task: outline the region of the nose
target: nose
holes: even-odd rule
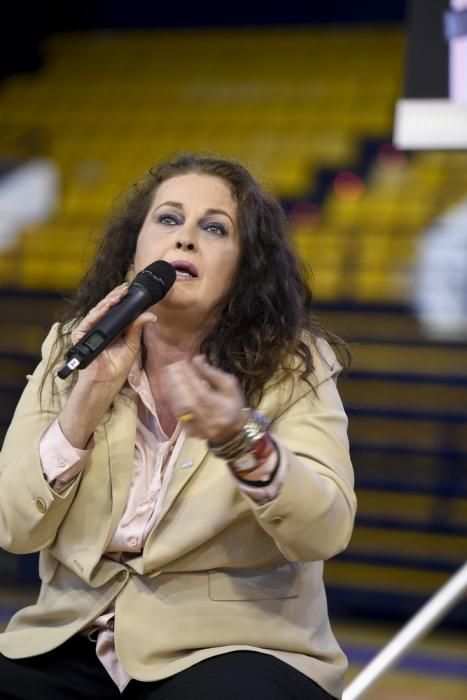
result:
[[[195,247],[193,243],[188,241],[182,240],[178,240],[176,243],[176,248],[179,249],[190,251],[194,251]]]
[[[191,226],[186,225],[179,230],[176,242],[175,247],[180,250],[190,251],[194,251],[196,247],[195,242],[195,232],[193,231]]]

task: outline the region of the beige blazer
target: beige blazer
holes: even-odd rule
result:
[[[37,603],[16,613],[0,638],[0,652],[14,659],[50,651],[91,623],[115,601],[115,643],[121,663],[129,674],[140,680],[156,680],[178,672],[207,657],[233,650],[248,649],[269,653],[299,669],[337,698],[341,695],[346,662],[329,626],[322,576],[324,560],[343,550],[350,539],[355,511],[352,470],[348,452],[347,421],[334,381],[340,369],[331,350],[323,341],[320,348],[329,358],[331,369],[315,350],[316,394],[303,382],[269,389],[259,409],[273,418],[272,433],[287,449],[290,470],[278,498],[260,506],[240,491],[223,462],[208,452],[205,441],[187,437],[178,460],[159,519],[147,539],[143,553],[125,565],[103,556],[125,507],[132,472],[137,403],[135,393],[127,387],[117,396],[112,414],[97,427],[93,452],[82,474],[61,494],[54,493],[43,477],[39,455],[39,441],[46,428],[59,412],[70,386],[59,378],[45,384],[40,408],[38,390],[56,334],[55,326],[43,344],[43,359],[28,382],[7,435],[0,458],[0,546],[13,553],[40,552],[39,571],[42,583]]]

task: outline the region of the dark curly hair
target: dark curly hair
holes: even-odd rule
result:
[[[281,381],[298,373],[311,385],[314,368],[310,344],[321,336],[332,345],[340,362],[345,368],[349,363],[350,355],[347,347],[341,339],[321,327],[314,316],[311,292],[307,283],[308,271],[293,248],[285,215],[278,201],[266,192],[242,164],[215,156],[182,154],[151,168],[145,177],[134,184],[120,207],[113,213],[99,242],[93,262],[76,290],[69,299],[59,326],[59,337],[50,367],[63,355],[72,329],[88,311],[112,289],[123,282],[132,264],[138,236],[157,189],[161,183],[175,176],[191,173],[215,176],[228,183],[238,207],[239,228],[241,252],[239,265],[227,298],[222,303],[218,320],[201,343],[200,351],[215,365],[237,377],[249,405],[258,405],[266,385],[272,380]]]

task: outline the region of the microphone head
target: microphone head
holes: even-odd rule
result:
[[[143,286],[149,293],[152,299],[152,303],[155,303],[163,298],[172,287],[176,279],[176,270],[167,262],[159,259],[148,266],[138,273],[132,283]]]

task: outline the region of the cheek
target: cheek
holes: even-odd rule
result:
[[[137,242],[135,252],[135,262],[141,260],[148,264],[158,258],[157,253],[161,247],[160,238],[155,235],[154,232],[148,231],[143,228],[140,233]]]

